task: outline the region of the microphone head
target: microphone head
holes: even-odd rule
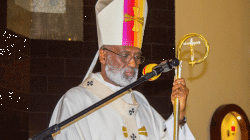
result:
[[[142,73],[144,75],[153,71],[153,69],[159,64],[152,63],[154,64],[149,64],[144,67]],[[161,74],[157,75],[147,80],[149,81],[153,81],[160,77]]]
[[[179,64],[179,60],[176,58],[175,58],[171,61],[173,67],[174,66],[178,66]]]

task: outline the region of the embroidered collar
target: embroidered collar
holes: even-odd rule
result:
[[[103,80],[103,79],[98,77],[97,75],[92,73],[89,78],[86,79],[80,86],[84,87],[90,90],[90,91],[101,99],[103,99],[118,90],[122,88],[123,87],[118,87],[113,85],[111,85],[117,89],[111,88],[106,84],[108,83]],[[136,113],[139,106],[134,96],[133,91],[132,91],[110,103],[111,104],[109,105],[122,114],[129,117],[134,117]]]

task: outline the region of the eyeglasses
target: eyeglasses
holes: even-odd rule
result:
[[[101,49],[106,50],[115,54],[121,58],[121,60],[125,63],[127,63],[132,59],[132,55],[128,52],[122,52],[119,54],[112,51],[106,48],[103,48]],[[145,61],[145,57],[144,56],[136,55],[138,56],[133,56],[134,59],[137,64],[141,64]]]

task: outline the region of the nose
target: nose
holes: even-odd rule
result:
[[[127,65],[130,67],[134,68],[138,68],[139,66],[139,64],[137,64],[134,57],[132,57],[129,61]]]

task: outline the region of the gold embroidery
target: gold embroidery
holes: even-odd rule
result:
[[[138,25],[138,23],[140,23],[142,27],[144,23],[144,17],[138,17],[138,15],[140,8],[138,7],[133,7],[134,15],[134,17],[130,15],[129,16],[126,12],[124,18],[125,22],[128,22],[133,20],[134,21],[134,25],[132,31],[140,32],[138,31],[140,31]]]
[[[139,135],[145,135],[147,137],[148,136],[147,132],[139,132]]]
[[[146,129],[144,125],[142,128],[138,129],[138,131],[146,131]]]
[[[144,136],[148,137],[148,134],[146,129],[144,125],[142,128],[138,129],[139,135],[146,135]],[[122,128],[125,139],[126,138],[128,137],[127,128],[123,126]]]
[[[122,128],[125,139],[126,138],[128,137],[127,128],[123,126]]]
[[[142,128],[138,129],[139,135],[145,135],[147,138],[148,134],[147,131],[144,125]]]
[[[127,131],[127,128],[123,126],[122,129],[123,131]]]

